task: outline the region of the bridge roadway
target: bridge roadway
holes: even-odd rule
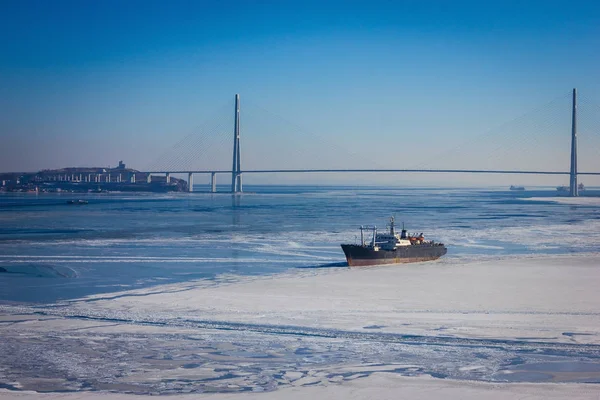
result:
[[[240,171],[241,174],[250,173],[375,173],[379,172],[388,173],[398,173],[402,172],[411,173],[460,173],[503,174],[518,174],[541,175],[570,175],[569,171],[559,171],[511,170],[486,170],[464,169],[261,169],[259,170],[244,170]],[[209,174],[213,173],[217,174],[231,174],[232,170],[155,170],[153,171],[138,171],[138,172],[150,174]],[[35,175],[40,171],[35,172],[0,172],[0,174],[7,175]],[[577,175],[593,175],[600,176],[600,172],[577,172]]]
[[[263,169],[259,170],[241,170],[240,174],[253,173],[378,173],[398,173],[402,172],[411,173],[466,173],[499,174],[518,174],[541,175],[570,175],[570,171],[542,171],[526,170],[522,171],[518,170],[481,170],[459,169]],[[200,174],[225,173],[232,174],[231,170],[179,170],[166,171],[142,171],[151,174]],[[600,172],[577,172],[577,175],[600,175]]]

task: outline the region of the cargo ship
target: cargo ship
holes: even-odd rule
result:
[[[377,233],[377,228],[374,226],[361,226],[361,244],[341,244],[349,266],[370,266],[374,265],[408,263],[435,260],[446,254],[447,250],[443,243],[439,243],[425,240],[423,234],[415,234],[409,235],[403,227],[400,234],[395,231],[394,217],[390,218],[389,230],[384,233]],[[370,235],[370,242],[366,243],[365,230]]]

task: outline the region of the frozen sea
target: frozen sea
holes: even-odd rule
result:
[[[0,204],[0,389],[56,392],[105,391],[136,394],[269,391],[288,386],[311,386],[345,382],[384,372],[409,377],[428,375],[436,378],[498,382],[600,382],[600,313],[597,309],[600,256],[600,203],[593,196],[576,200],[555,197],[555,190],[462,189],[282,186],[247,186],[243,195],[199,193],[153,194],[1,194]],[[348,270],[339,243],[358,241],[359,225],[376,224],[383,229],[391,214],[410,231],[447,244],[449,253],[438,261],[391,268]],[[88,199],[87,205],[68,205],[67,200]]]
[[[247,194],[235,197],[225,194],[141,194],[121,193],[80,195],[74,194],[0,194],[0,272],[0,300],[34,302],[49,302],[105,292],[199,279],[213,279],[221,274],[260,275],[276,273],[293,268],[341,266],[346,262],[339,243],[357,241],[359,225],[374,224],[383,229],[392,214],[411,232],[425,233],[426,237],[444,242],[449,249],[446,259],[476,259],[510,255],[537,254],[559,254],[596,251],[600,240],[600,211],[597,206],[564,204],[553,201],[554,190],[517,192],[508,190],[355,188],[349,187],[245,186]],[[88,199],[88,205],[68,205],[68,199]]]

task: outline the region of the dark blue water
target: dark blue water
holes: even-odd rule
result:
[[[450,252],[439,262],[528,254],[557,254],[598,251],[600,242],[600,208],[596,205],[570,205],[553,201],[555,190],[512,192],[503,190],[358,188],[346,187],[244,186],[249,193],[238,196],[202,193],[154,194],[0,194],[0,301],[50,302],[93,294],[196,279],[211,279],[228,274],[241,275],[271,274],[294,268],[341,267],[345,261],[339,243],[356,241],[360,224],[375,224],[383,228],[391,215],[404,222],[409,232],[424,232],[426,238],[447,243]],[[81,198],[88,200],[88,205],[68,205],[67,200]]]

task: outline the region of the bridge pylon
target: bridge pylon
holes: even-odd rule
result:
[[[232,185],[231,189],[232,193],[238,193],[242,192],[241,160],[240,159],[240,103],[239,94],[235,94],[235,111],[234,134],[233,159],[232,166]]]
[[[571,197],[578,197],[577,168],[577,93],[576,88],[574,88],[572,98],[572,121],[571,154],[570,177],[570,189],[569,193]]]

